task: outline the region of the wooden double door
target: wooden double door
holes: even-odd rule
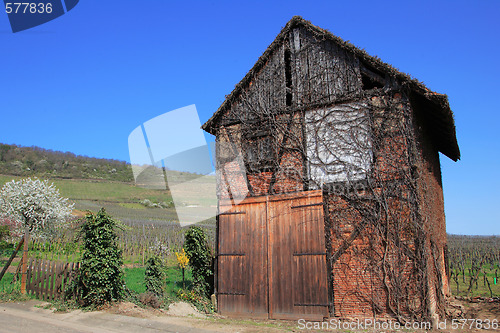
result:
[[[256,318],[320,320],[329,316],[329,305],[322,194],[321,190],[290,194],[247,198],[242,202],[226,211],[228,203],[220,202],[221,213],[218,218],[218,251],[216,267],[216,291],[218,303],[218,310],[221,314]]]

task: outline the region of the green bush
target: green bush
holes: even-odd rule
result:
[[[191,226],[186,233],[185,236],[184,248],[189,259],[189,264],[192,269],[193,281],[194,289],[205,296],[209,297],[213,293],[214,287],[213,258],[205,233],[200,227],[195,226]]]
[[[145,283],[147,292],[152,293],[158,296],[162,296],[164,291],[165,277],[165,272],[163,264],[161,260],[158,256],[153,256],[147,260],[146,264],[145,277]]]
[[[83,246],[81,263],[80,268],[68,291],[69,295],[74,296],[79,304],[86,307],[91,306],[99,306],[112,301],[123,299],[125,293],[123,273],[121,267],[123,263],[121,251],[118,249],[116,230],[118,226],[116,222],[102,209],[96,214],[89,212],[85,217],[80,233],[83,238]]]

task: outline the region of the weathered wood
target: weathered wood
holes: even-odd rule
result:
[[[67,264],[68,263],[59,263],[58,267],[56,283],[57,284],[57,288],[58,298],[61,299],[63,298],[64,294],[63,279],[64,281],[64,272],[66,268]]]
[[[27,293],[30,294],[30,291],[32,287],[32,274],[33,258],[30,258],[29,260],[27,274]]]
[[[27,292],[35,296],[44,300],[48,300],[63,299],[66,286],[72,279],[72,271],[75,271],[79,269],[80,265],[79,263],[65,263],[53,262],[48,260],[38,259],[30,259],[27,276]]]
[[[242,203],[231,208],[230,212],[246,212],[246,214],[227,214],[219,216],[217,268],[218,272],[217,287],[218,307],[221,314],[227,315],[261,317],[267,314],[267,318],[280,319],[295,319],[299,318],[320,319],[328,316],[328,293],[322,196],[322,191],[311,191],[292,194],[245,199]]]
[[[11,256],[2,270],[0,274],[0,281],[1,281],[8,268],[17,254],[24,242],[24,236],[23,236],[18,244],[16,248],[13,252]]]
[[[53,262],[52,267],[52,271],[51,288],[51,300],[54,300],[55,298],[55,292],[56,288],[55,284],[57,275],[57,262]]]
[[[25,227],[24,240],[24,247],[22,263],[22,267],[21,288],[21,294],[26,294],[26,282],[28,253],[29,237],[29,227],[27,226]]]
[[[41,269],[40,288],[40,294],[43,299],[46,300],[46,289],[47,269],[47,261],[42,259],[41,264]]]

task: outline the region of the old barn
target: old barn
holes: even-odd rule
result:
[[[220,213],[217,222],[216,292],[219,312],[228,315],[285,319],[321,319],[329,317],[388,317],[400,320],[436,319],[444,315],[445,298],[449,294],[445,218],[439,152],[456,162],[460,157],[453,116],[446,96],[431,91],[418,81],[345,41],[299,17],[293,17],[211,118],[203,125],[203,129],[216,136],[219,204]]]

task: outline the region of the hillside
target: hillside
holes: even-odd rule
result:
[[[65,152],[55,151],[34,146],[30,147],[26,147],[15,145],[9,145],[0,143],[0,173],[5,174],[25,177],[34,176],[45,178],[80,179],[95,179],[128,182],[133,181],[133,176],[130,164],[123,161],[108,159],[102,159],[76,155],[70,152]]]
[[[109,213],[126,223],[146,223],[176,220],[176,215],[171,202],[171,197],[168,189],[148,189],[137,187],[134,182],[131,166],[125,162],[109,159],[102,159],[76,155],[70,152],[62,152],[49,150],[37,147],[25,147],[14,145],[0,144],[0,188],[7,181],[28,177],[36,177],[52,181],[60,191],[61,195],[70,199],[75,205],[76,211],[97,210],[101,207],[105,207]],[[150,208],[142,203],[145,199],[152,203],[158,203],[160,207]]]
[[[161,169],[151,168],[142,174],[136,182],[142,186],[137,186],[134,180],[131,166],[125,162],[109,159],[101,159],[84,156],[78,156],[69,152],[59,152],[36,147],[25,147],[14,145],[0,144],[0,189],[7,181],[30,177],[35,177],[51,180],[59,190],[62,196],[69,198],[71,202],[75,203],[75,215],[87,210],[96,211],[103,206],[114,217],[129,225],[176,224],[177,217],[170,192],[166,186],[164,177]],[[170,182],[185,181],[198,177],[196,175],[184,172],[170,171]],[[216,221],[212,219],[208,224],[213,225]]]

